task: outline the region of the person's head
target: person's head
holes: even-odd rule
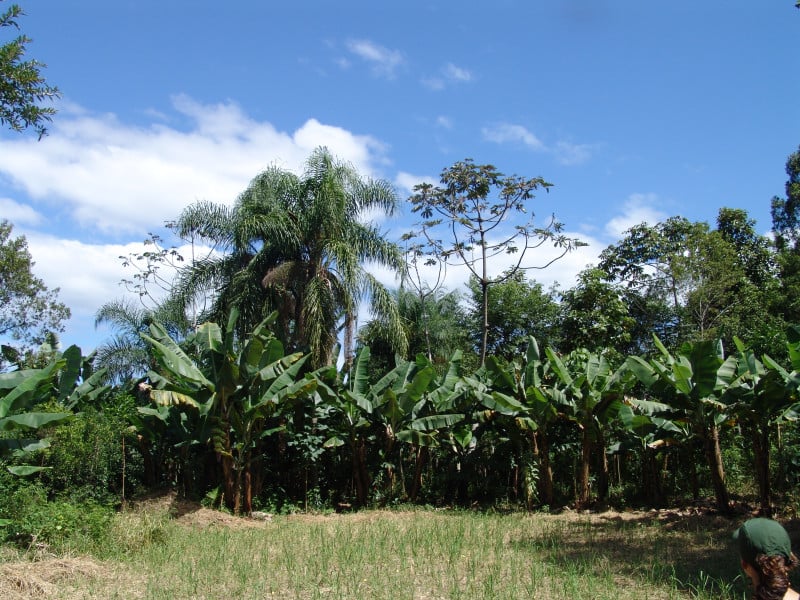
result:
[[[747,521],[734,532],[734,537],[738,542],[740,558],[742,567],[750,578],[756,591],[756,598],[769,600],[782,598],[789,587],[788,572],[798,564],[798,559],[792,552],[790,539],[785,529],[774,520],[763,518],[755,518]]]

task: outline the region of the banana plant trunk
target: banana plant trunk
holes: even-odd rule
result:
[[[579,508],[588,505],[590,496],[590,487],[589,483],[590,473],[590,465],[592,454],[592,445],[591,434],[588,427],[583,427],[582,431],[581,448],[581,461],[578,480],[578,496],[576,504]]]
[[[597,439],[594,445],[597,453],[599,462],[598,485],[598,498],[602,501],[607,501],[609,489],[609,466],[608,457],[606,450],[605,439],[601,431],[597,431]]]
[[[725,476],[719,439],[719,430],[715,423],[711,423],[707,428],[703,439],[706,458],[710,471],[711,479],[714,490],[717,507],[721,513],[726,514],[730,513],[730,503],[725,481]]]
[[[645,446],[642,454],[641,477],[643,497],[649,506],[658,507],[663,506],[663,495],[661,481],[661,472],[658,457],[658,450]]]
[[[366,442],[364,438],[360,437],[355,440],[353,447],[353,477],[356,490],[357,503],[361,506],[367,505],[370,484],[370,480],[366,462]]]
[[[544,424],[536,431],[531,433],[531,438],[534,455],[538,461],[539,465],[539,488],[542,504],[552,506],[554,499],[554,485],[552,467],[549,452],[549,441]]]
[[[752,441],[753,447],[756,474],[758,480],[761,514],[768,517],[771,516],[771,500],[770,467],[771,459],[769,441],[769,430],[765,427],[754,427],[745,429],[745,434],[749,436]]]
[[[416,502],[417,498],[422,487],[422,473],[428,458],[428,448],[425,446],[419,446],[416,451],[415,466],[414,475],[411,488],[409,494],[409,498],[411,502]]]

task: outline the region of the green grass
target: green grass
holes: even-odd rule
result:
[[[504,514],[415,510],[402,512],[376,511],[344,515],[275,517],[272,521],[250,527],[211,524],[197,529],[165,516],[142,513],[120,515],[106,546],[93,552],[96,561],[102,565],[101,574],[80,575],[61,582],[59,598],[236,599],[388,599],[392,600],[578,598],[594,599],[699,598],[744,598],[746,592],[729,534],[734,526],[727,520],[686,516],[658,521],[645,514],[557,515],[512,513]]]

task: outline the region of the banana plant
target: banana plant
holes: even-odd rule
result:
[[[719,439],[719,428],[731,417],[731,407],[727,402],[726,390],[735,376],[737,361],[735,357],[725,358],[721,341],[702,341],[683,345],[676,355],[672,355],[654,335],[654,342],[661,354],[660,359],[656,358],[647,361],[637,356],[627,357],[626,366],[651,392],[657,399],[670,407],[667,415],[677,423],[684,423],[688,432],[702,443],[714,490],[718,510],[725,513],[729,512],[730,506]]]
[[[437,404],[443,404],[449,397],[446,391],[458,379],[453,373],[459,369],[460,355],[452,361],[447,373],[437,380],[435,369],[428,359],[420,355],[413,361],[400,360],[395,367],[375,383],[369,383],[368,366],[371,355],[369,347],[361,347],[334,403],[341,416],[342,428],[325,443],[326,447],[349,446],[353,460],[353,474],[358,504],[367,503],[370,480],[367,465],[367,445],[376,430],[381,432],[380,459],[387,471],[387,485],[393,486],[395,475],[395,453],[398,442],[410,445],[416,456],[415,474],[410,497],[414,499],[419,488],[420,466],[428,447],[436,445],[439,431],[461,420],[462,414],[437,412]]]
[[[575,350],[562,359],[553,349],[548,347],[545,352],[555,377],[555,383],[551,395],[557,404],[564,407],[566,417],[575,422],[581,431],[581,456],[576,503],[580,506],[587,505],[590,497],[590,464],[594,454],[600,458],[600,471],[598,475],[598,496],[604,500],[608,491],[608,466],[606,440],[606,431],[624,405],[624,396],[630,382],[627,371],[623,368],[614,369],[604,354],[590,352],[585,349]]]
[[[143,337],[152,349],[157,368],[149,373],[152,384],[150,395],[157,406],[177,406],[182,410],[195,412],[201,425],[202,441],[212,447],[220,465],[224,503],[236,514],[252,512],[252,468],[261,438],[276,432],[277,428],[266,429],[267,420],[298,400],[310,396],[317,387],[317,379],[301,374],[306,358],[300,353],[286,355],[282,343],[268,330],[277,317],[277,312],[271,315],[242,341],[235,336],[238,312],[233,309],[224,331],[215,323],[204,323],[187,342],[196,348],[197,359],[191,358],[160,324],[153,324],[150,329],[151,335]]]
[[[620,452],[632,451],[640,456],[639,462],[641,470],[640,481],[642,497],[650,506],[660,506],[663,502],[663,475],[669,455],[669,449],[679,444],[690,435],[685,426],[664,416],[671,410],[668,405],[653,400],[630,397],[626,397],[618,415],[623,427],[624,437],[611,449]]]
[[[539,500],[543,504],[552,506],[554,499],[554,489],[553,474],[550,459],[550,442],[547,427],[564,416],[556,402],[562,396],[551,394],[554,389],[550,381],[552,375],[548,361],[542,359],[538,343],[534,337],[530,336],[524,357],[515,359],[512,363],[504,363],[493,356],[487,357],[486,370],[492,382],[492,395],[496,403],[509,420],[509,431],[522,447],[522,440],[528,441],[532,455],[537,463]],[[526,500],[530,507],[535,497],[534,482],[525,477]]]
[[[44,368],[19,370],[0,374],[0,431],[22,435],[34,432],[47,425],[55,425],[72,417],[72,412],[48,412],[30,411],[29,409],[43,402],[57,398],[59,376],[68,361],[62,356],[57,358]],[[11,455],[20,456],[49,446],[49,440],[36,437],[2,437],[0,441],[0,459]],[[11,473],[21,476],[29,475],[39,471],[43,468],[27,465],[7,466]]]
[[[763,355],[763,362],[757,359],[754,353],[740,339],[734,338],[737,352],[733,357],[735,361],[735,372],[726,372],[727,380],[726,399],[743,431],[749,438],[752,445],[762,514],[771,515],[770,454],[770,434],[781,422],[798,420],[800,409],[796,394],[800,378],[797,370],[800,366],[800,342],[789,342],[789,354],[793,361],[794,370],[790,373],[767,355]]]

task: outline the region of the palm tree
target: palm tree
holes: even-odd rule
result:
[[[97,367],[106,369],[108,379],[118,384],[145,375],[152,365],[152,356],[141,335],[148,332],[150,325],[154,322],[164,323],[170,335],[177,339],[182,339],[187,332],[188,323],[181,307],[172,302],[165,302],[150,309],[129,299],[120,299],[105,303],[98,310],[95,316],[95,327],[108,324],[114,331],[113,335],[96,349],[95,363]]]
[[[399,271],[403,265],[402,254],[396,245],[386,240],[375,226],[361,221],[376,210],[392,216],[397,206],[397,198],[391,184],[383,180],[364,180],[351,165],[337,161],[324,147],[311,153],[302,176],[272,166],[254,178],[231,209],[208,203],[195,204],[184,210],[176,224],[176,232],[183,237],[193,235],[216,244],[222,253],[186,267],[178,279],[175,294],[185,305],[197,295],[213,294],[214,302],[209,317],[219,319],[232,306],[240,311],[240,333],[250,330],[274,309],[278,311],[278,333],[290,350],[302,349],[309,352],[314,366],[328,364],[340,331],[344,328],[345,358],[350,359],[360,301],[370,297],[373,313],[390,323],[397,349],[405,350],[406,341],[396,306],[387,289],[363,267],[368,261]]]

